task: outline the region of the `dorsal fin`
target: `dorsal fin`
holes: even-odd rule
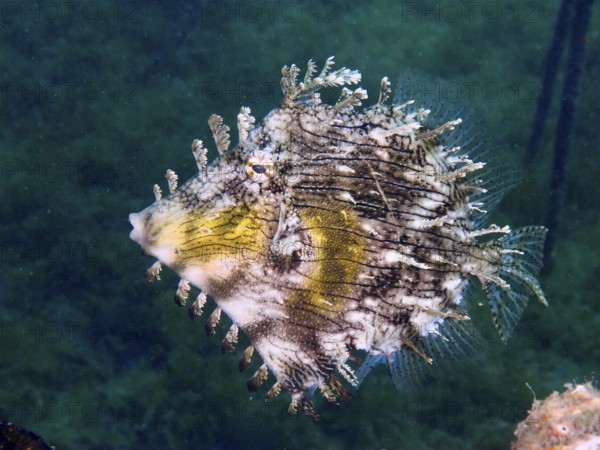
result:
[[[469,202],[477,206],[473,209],[473,217],[475,228],[479,228],[486,220],[505,194],[519,182],[520,174],[502,155],[507,153],[501,149],[502,138],[497,137],[491,138],[470,101],[468,89],[450,90],[454,86],[461,86],[457,83],[416,71],[408,71],[399,76],[393,103],[402,104],[409,102],[406,108],[407,113],[417,114],[425,107],[429,108],[428,114],[423,116],[422,124],[429,129],[435,129],[443,124],[461,118],[463,123],[450,132],[439,135],[439,142],[449,149],[456,149],[453,156],[459,157],[468,155],[469,159],[475,162],[485,161],[485,167],[466,175],[463,185],[469,186]]]

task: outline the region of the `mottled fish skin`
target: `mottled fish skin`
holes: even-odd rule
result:
[[[230,351],[237,340],[237,329],[243,330],[266,365],[260,368],[247,386],[254,391],[267,376],[267,368],[276,376],[276,385],[267,396],[274,396],[281,386],[292,395],[291,411],[299,407],[313,415],[310,399],[317,388],[331,401],[335,392],[346,395],[336,373],[355,386],[358,380],[347,362],[353,350],[366,350],[368,357],[360,379],[376,361],[389,364],[394,375],[393,361],[407,351],[430,363],[431,356],[420,350],[419,342],[427,336],[443,338],[441,325],[467,321],[463,295],[470,275],[479,279],[487,292],[494,319],[503,340],[507,339],[532,292],[545,303],[538,280],[545,229],[533,226],[512,232],[508,227],[474,230],[474,216],[482,210],[477,198],[484,192],[475,176],[485,164],[471,160],[464,149],[444,146],[443,136],[461,124],[459,119],[433,126],[426,125],[429,110],[388,103],[389,83],[383,78],[378,102],[367,108],[360,107],[367,91],[343,87],[341,99],[334,105],[323,104],[317,92],[323,87],[351,85],[360,81],[360,73],[344,68],[331,72],[332,57],[317,77],[311,60],[304,80],[299,84],[297,66],[284,67],[282,83],[284,98],[281,107],[270,112],[255,129],[249,109],[243,108],[238,117],[239,143],[229,150],[229,130],[216,115],[209,120],[220,156],[208,166],[202,141],[194,141],[193,148],[201,172],[176,190],[176,175],[168,173],[171,194],[162,199],[156,186],[157,201],[139,213],[130,215],[132,239],[182,277],[176,299],[184,304],[190,283],[204,291],[192,307],[193,314],[200,314],[208,293],[220,307],[209,320],[207,331],[213,330],[221,310],[235,323],[222,347]],[[252,351],[247,350],[239,367],[246,366]],[[161,266],[155,263],[149,275],[156,276]],[[499,239],[482,240],[480,236],[505,235]],[[519,284],[518,292],[511,289],[512,282]]]

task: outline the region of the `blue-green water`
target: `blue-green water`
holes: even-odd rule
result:
[[[600,323],[598,285],[600,278],[600,163],[596,128],[599,118],[600,41],[598,7],[591,18],[567,175],[566,199],[550,264],[542,280],[550,308],[531,302],[509,345],[498,344],[490,331],[487,307],[473,312],[491,344],[474,368],[446,372],[433,383],[397,394],[384,368],[371,374],[351,402],[336,406],[317,401],[322,420],[287,415],[288,396],[266,404],[260,395],[249,395],[236,366],[240,353],[222,356],[218,346],[228,324],[211,337],[205,336],[201,321],[192,321],[172,301],[177,278],[166,270],[160,283],[148,284],[142,272],[152,263],[128,237],[127,215],[151,203],[153,183],[164,184],[165,169],[172,168],[185,180],[197,171],[189,146],[195,137],[211,142],[207,118],[217,112],[233,127],[240,105],[250,106],[258,119],[280,103],[280,67],[294,62],[302,67],[310,57],[320,64],[332,54],[339,65],[359,69],[374,103],[381,77],[415,69],[449,81],[435,86],[430,98],[453,99],[456,93],[470,96],[492,136],[501,136],[503,153],[524,171],[524,182],[511,191],[496,210],[495,222],[515,226],[545,223],[554,136],[562,131],[557,123],[562,69],[539,155],[533,163],[522,163],[541,86],[544,59],[551,40],[559,1],[374,1],[350,5],[340,1],[216,2],[83,2],[0,2],[0,296],[0,418],[32,430],[59,449],[199,448],[224,449],[243,448],[508,449],[516,423],[524,418],[533,396],[526,382],[540,399],[567,382],[594,379],[600,367]]]

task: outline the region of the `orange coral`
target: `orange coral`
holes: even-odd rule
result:
[[[534,400],[527,418],[519,424],[515,433],[517,439],[512,445],[512,450],[595,450],[600,449],[600,392],[589,383],[576,385],[566,384],[566,391],[561,394],[555,391],[544,400]]]

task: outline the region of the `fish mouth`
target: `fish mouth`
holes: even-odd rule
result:
[[[146,209],[137,213],[133,213],[129,214],[128,218],[133,228],[129,235],[131,239],[140,245],[144,252],[155,257],[162,262],[170,266],[174,263],[177,257],[177,252],[176,247],[169,239],[164,236],[152,231],[155,229],[149,221],[149,214]]]
[[[129,235],[130,239],[136,242],[143,247],[145,233],[144,228],[145,230],[143,214],[141,213],[133,213],[129,214],[128,219],[133,228]]]

